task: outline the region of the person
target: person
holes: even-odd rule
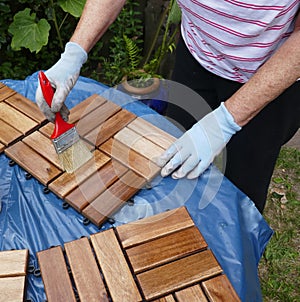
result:
[[[176,51],[175,65],[172,79],[189,87],[199,93],[213,110],[198,121],[190,121],[184,126],[189,129],[157,160],[163,177],[170,175],[174,178],[195,178],[200,176],[209,166],[217,154],[226,147],[227,155],[225,174],[234,184],[252,199],[260,212],[264,210],[269,184],[281,146],[291,138],[300,126],[300,83],[298,79],[300,75],[300,18],[298,14],[300,6],[300,0],[262,1],[246,1],[230,0],[226,1],[202,0],[195,1],[185,0],[177,0],[182,12],[181,34]],[[66,97],[78,79],[82,65],[87,59],[88,53],[116,18],[124,4],[125,0],[87,0],[82,15],[72,36],[58,62],[45,72],[56,89],[51,108],[47,106],[38,87],[36,94],[36,101],[49,120],[53,121],[55,112],[61,111],[63,117],[67,120],[68,111],[64,104]]]

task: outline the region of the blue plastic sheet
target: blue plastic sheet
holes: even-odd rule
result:
[[[152,187],[141,189],[135,197],[133,206],[126,205],[113,216],[114,223],[105,223],[100,229],[92,224],[85,225],[83,216],[70,207],[66,209],[62,206],[64,202],[51,192],[45,194],[43,185],[33,178],[27,179],[25,171],[17,165],[11,166],[8,159],[3,153],[0,157],[0,199],[2,203],[2,210],[0,214],[0,250],[20,249],[27,248],[30,252],[30,270],[27,281],[27,299],[32,301],[41,302],[46,299],[36,254],[39,251],[101,231],[115,226],[142,218],[184,205],[187,209],[230,280],[242,301],[262,301],[259,279],[257,273],[258,264],[264,250],[273,232],[255,206],[252,201],[223,176],[219,170],[213,165],[197,180],[174,180],[169,177],[165,178],[157,177],[152,182]],[[145,105],[111,89],[104,85],[88,78],[80,77],[77,83],[67,99],[66,104],[71,108],[94,93],[104,96],[136,114],[150,121],[176,137],[180,136],[181,131],[168,121]],[[0,81],[34,102],[35,94],[37,82],[37,72],[22,81],[9,80]]]

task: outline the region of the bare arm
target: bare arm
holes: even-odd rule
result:
[[[294,32],[267,62],[259,69],[255,75],[232,96],[225,103],[225,105],[234,118],[237,124],[244,126],[268,104],[272,101],[297,80],[300,76],[300,16],[298,16]]]
[[[78,23],[75,31],[73,35],[70,40],[71,42],[75,42],[81,46],[85,50],[89,52],[92,48],[102,36],[110,25],[114,22],[123,6],[127,0],[87,0],[81,17]]]

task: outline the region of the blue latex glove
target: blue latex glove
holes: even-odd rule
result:
[[[45,72],[45,74],[51,83],[55,90],[55,93],[53,97],[51,109],[47,104],[44,99],[39,83],[36,93],[36,101],[40,109],[44,114],[48,120],[53,122],[55,118],[55,113],[60,111],[63,118],[66,122],[68,119],[69,111],[64,104],[66,98],[70,91],[73,87],[78,79],[82,65],[86,62],[87,58],[87,53],[81,46],[76,43],[72,42],[68,42],[65,47],[65,50],[58,62]]]
[[[216,156],[220,153],[234,134],[242,128],[236,124],[232,116],[228,111],[223,102],[219,107],[204,117],[167,149],[160,157],[156,159],[157,164],[162,167],[161,174],[164,177],[175,171],[171,176],[176,179],[186,177],[189,179],[195,178],[202,174],[209,166],[213,161]],[[180,167],[176,172],[175,170],[180,166]]]

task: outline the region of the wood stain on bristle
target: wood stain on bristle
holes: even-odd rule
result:
[[[61,164],[67,173],[72,173],[79,168],[89,160],[93,157],[91,151],[90,151],[82,140],[78,140],[78,141],[61,153],[58,156]]]

